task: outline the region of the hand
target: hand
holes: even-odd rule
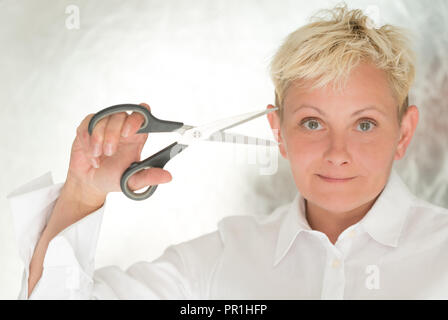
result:
[[[123,112],[114,114],[100,120],[93,129],[92,136],[88,132],[88,124],[94,114],[87,115],[77,129],[77,134],[72,146],[70,162],[67,178],[67,182],[82,187],[84,195],[88,194],[93,197],[105,197],[106,193],[121,191],[120,184],[121,176],[132,162],[140,161],[142,150],[149,134],[135,134],[145,121],[141,114],[134,112],[130,115]],[[168,171],[161,168],[150,168],[134,174],[128,181],[129,188],[134,191],[150,185],[165,183],[171,181],[172,177]],[[150,109],[149,105],[142,103],[140,105]],[[90,199],[85,199],[88,203]]]

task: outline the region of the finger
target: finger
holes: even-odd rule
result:
[[[172,179],[170,172],[161,168],[154,167],[144,170],[140,171],[130,177],[128,181],[128,186],[132,191],[138,190],[147,186],[161,184],[170,182]]]
[[[95,126],[92,131],[92,133],[89,140],[89,152],[90,156],[97,157],[101,156],[103,152],[103,146],[105,130],[108,122],[110,118],[110,116],[109,116],[100,120]]]
[[[122,134],[121,132],[122,137],[128,137],[134,134],[140,129],[144,122],[144,118],[141,114],[137,112],[133,112],[132,114],[128,116],[122,128]],[[145,107],[146,108],[150,111],[150,107],[149,105],[145,103],[141,103],[140,105]]]
[[[86,152],[89,150],[90,138],[90,136],[88,132],[88,125],[90,121],[94,115],[94,113],[88,115],[82,120],[80,124],[77,128],[76,132],[82,147]]]
[[[77,128],[76,133],[77,131],[77,136],[75,140],[76,141],[78,141],[85,156],[91,163],[95,168],[99,168],[99,162],[97,158],[93,157],[93,156],[90,151],[90,143],[91,137],[88,132],[88,126],[90,121],[94,115],[94,113],[88,115],[83,119],[81,123]]]
[[[99,159],[93,156],[91,150],[91,137],[88,130],[90,121],[95,114],[91,113],[86,116],[81,122],[81,123],[76,130],[76,137],[75,141],[78,141],[85,156],[87,160],[91,163],[94,168],[99,168]]]
[[[127,117],[128,117],[126,112],[119,112],[121,113],[112,114],[110,117],[105,129],[104,134],[103,151],[106,156],[112,156],[117,150],[120,139],[122,127]]]

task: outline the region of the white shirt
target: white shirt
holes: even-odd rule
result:
[[[29,298],[34,299],[298,299],[448,299],[448,210],[431,204],[412,195],[397,173],[393,169],[387,184],[375,203],[362,220],[343,231],[334,246],[324,233],[310,229],[305,217],[304,199],[299,192],[292,203],[279,207],[267,218],[257,219],[252,216],[231,216],[221,220],[216,231],[180,244],[169,246],[159,258],[151,262],[137,262],[126,270],[113,266],[94,270],[95,250],[105,205],[60,233],[50,243],[45,257],[43,274]],[[50,215],[63,184],[53,184],[51,174],[47,173],[8,195],[15,225],[15,231],[25,269],[19,298],[27,299],[28,266],[36,243]]]

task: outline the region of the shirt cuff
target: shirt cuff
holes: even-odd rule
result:
[[[42,276],[31,293],[30,299],[63,299],[78,298],[85,299],[89,298],[93,283],[92,278],[94,270],[94,258],[103,214],[106,202],[99,209],[66,228],[50,241],[44,260]],[[13,219],[14,230],[20,257],[25,267],[19,299],[27,299],[29,266],[35,247],[49,219],[64,183],[54,184],[52,179],[51,172],[47,173],[29,182],[7,195]]]

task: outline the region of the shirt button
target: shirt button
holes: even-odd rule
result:
[[[334,268],[338,268],[340,265],[340,260],[338,259],[334,259],[332,262],[332,267]]]

